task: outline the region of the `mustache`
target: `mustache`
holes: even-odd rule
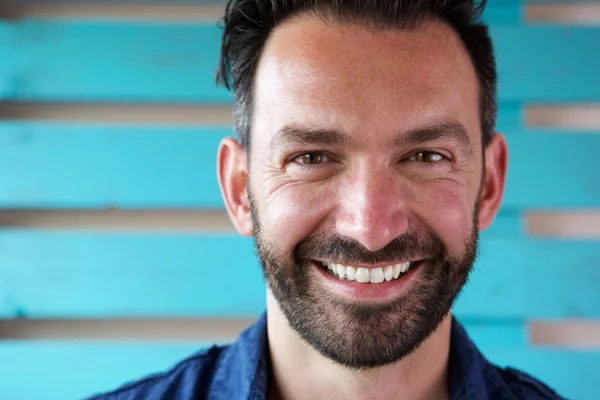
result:
[[[310,259],[317,260],[326,260],[344,265],[361,264],[391,263],[398,260],[421,259],[426,258],[431,259],[442,258],[446,252],[445,244],[435,234],[409,227],[409,230],[394,239],[384,247],[376,251],[371,251],[366,248],[355,239],[335,234],[321,234],[307,238],[298,244],[294,252],[295,261]]]

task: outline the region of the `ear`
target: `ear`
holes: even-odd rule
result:
[[[219,184],[224,202],[228,213],[235,227],[240,234],[244,236],[252,236],[252,221],[246,185],[248,172],[246,151],[234,138],[225,138],[220,142],[217,158],[217,172]]]
[[[490,226],[500,207],[504,190],[507,168],[507,160],[508,154],[506,142],[503,135],[496,133],[492,138],[485,151],[485,175],[483,179],[479,207],[479,230],[484,230]]]

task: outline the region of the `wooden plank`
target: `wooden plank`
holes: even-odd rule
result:
[[[501,318],[496,319],[490,318],[479,318],[459,317],[459,320],[467,332],[470,338],[474,341],[476,345],[482,348],[495,347],[501,346],[519,348],[527,348],[529,345],[529,332],[527,322],[520,320]]]
[[[600,351],[580,351],[568,349],[535,348],[524,350],[514,347],[498,346],[482,347],[483,354],[491,361],[500,366],[510,366],[524,371],[548,384],[562,396],[569,399],[596,400],[598,395],[597,384],[600,367]]]
[[[173,127],[139,128],[125,126],[109,127],[96,125],[7,123],[0,123],[0,162],[3,167],[0,171],[0,206],[6,208],[104,208],[108,207],[131,208],[223,208],[221,196],[216,177],[216,154],[220,139],[232,133],[230,129],[222,128]]]
[[[490,1],[488,0],[483,16],[484,22],[489,25],[517,25],[523,22],[525,10],[523,3],[523,0],[516,0]]]
[[[15,400],[32,400],[46,398],[74,400],[115,389],[125,383],[137,380],[150,374],[166,371],[181,361],[206,347],[208,343],[179,342],[171,343],[135,343],[56,341],[0,341],[0,374],[2,381],[0,388],[0,398]],[[35,384],[31,384],[31,379],[35,379]]]
[[[221,31],[213,24],[198,25],[182,24],[132,24],[128,23],[37,20],[23,20],[16,22],[0,22],[0,55],[3,59],[0,69],[0,98],[6,100],[62,101],[93,101],[201,102],[222,103],[231,101],[230,94],[214,85],[214,75],[218,60]]]
[[[176,24],[111,22],[99,21],[71,21],[27,19],[19,22],[0,22],[0,56],[3,60],[0,70],[0,99],[27,101],[93,101],[202,102],[219,103],[232,101],[229,94],[214,85],[214,72],[217,65],[221,31],[213,24]],[[597,72],[600,68],[600,59],[588,56],[597,51],[597,44],[600,40],[600,28],[535,26],[525,27],[496,25],[491,30],[497,54],[500,83],[499,99],[508,101],[565,102],[600,101],[600,84]]]
[[[188,315],[241,317],[258,315],[265,308],[265,291],[261,270],[255,257],[252,240],[234,236],[158,234],[151,234],[81,233],[65,231],[15,231],[0,231],[0,260],[0,316],[61,317],[103,317],[152,316],[156,317]]]
[[[508,237],[513,238],[523,237],[527,235],[526,226],[527,218],[526,220],[526,215],[516,212],[506,211],[501,210],[496,216],[491,226],[481,233],[488,239],[496,237],[504,238]]]
[[[530,129],[525,131],[514,131],[506,134],[509,151],[509,162],[503,207],[513,209],[531,209],[590,208],[600,206],[600,175],[596,172],[600,171],[600,161],[595,155],[600,147],[600,134],[570,134],[565,132],[539,129]]]
[[[600,294],[596,288],[600,279],[600,247],[597,241],[570,241],[546,239],[488,238],[484,235],[481,242],[479,258],[465,290],[458,299],[455,309],[458,314],[468,316],[522,318],[576,318],[597,317],[600,313]]]
[[[600,100],[600,79],[597,73],[600,68],[600,58],[588,56],[597,52],[600,39],[600,28],[592,27],[569,27],[537,26],[524,28],[506,27],[492,27],[491,31],[498,64],[498,82],[499,98],[505,101],[552,102],[593,102]]]
[[[93,1],[78,2],[59,0],[50,3],[37,1],[23,1],[5,0],[5,4],[0,9],[0,18],[20,19],[33,17],[37,18],[84,19],[88,20],[92,19],[133,20],[156,20],[174,23],[181,21],[195,22],[202,21],[213,21],[223,17],[225,1],[172,1],[159,3],[154,1],[128,1],[124,4],[114,1],[110,2],[111,7],[106,7],[106,1],[97,0]],[[515,24],[521,21],[521,13],[520,0],[504,0],[506,3],[492,2],[486,7],[484,18],[487,23],[494,24]]]
[[[224,236],[94,233],[66,231],[2,230],[0,238],[0,317],[67,318],[196,316],[253,317],[262,312],[265,306],[265,287],[252,240],[231,235]],[[569,241],[490,237],[483,234],[479,258],[470,282],[454,308],[459,316],[473,318],[508,318],[512,320],[525,320],[529,318],[591,318],[600,316],[600,293],[597,288],[600,277],[600,246],[595,241]]]
[[[116,126],[7,121],[0,124],[0,208],[31,208],[90,209],[113,207],[128,209],[157,208],[188,208],[223,209],[223,204],[216,177],[216,154],[220,139],[232,133],[229,128]],[[531,130],[507,132],[510,159],[507,185],[503,205],[504,209],[513,210],[548,208],[552,209],[600,206],[600,161],[596,153],[600,146],[600,135]]]
[[[0,399],[30,400],[48,397],[49,393],[59,399],[80,399],[95,393],[111,390],[125,383],[159,371],[164,371],[195,352],[205,344],[183,343],[119,343],[101,342],[97,343],[48,341],[42,342],[6,342],[0,342],[0,374],[3,378],[0,387]],[[586,352],[552,349],[532,349],[504,346],[487,346],[482,349],[491,360],[501,365],[507,364],[528,371],[545,381],[566,397],[584,400],[596,400],[597,372],[600,368],[600,352]],[[35,384],[31,384],[25,377],[35,377]]]

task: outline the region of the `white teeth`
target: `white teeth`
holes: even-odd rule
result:
[[[382,268],[378,267],[379,268],[375,268],[370,271],[370,280],[369,278],[370,283],[380,283],[384,281],[384,274]]]
[[[401,270],[403,273],[407,271],[409,267],[409,262],[406,262],[402,264],[402,266]]]
[[[410,267],[410,262],[400,263],[393,265],[389,265],[385,267],[370,268],[346,266],[341,264],[321,262],[324,267],[329,270],[337,277],[341,280],[356,281],[360,283],[380,283],[386,281],[390,281],[394,279],[398,279],[400,275],[408,271]]]
[[[359,267],[356,272],[356,281],[360,283],[368,283],[370,279],[369,274],[369,270],[366,268]]]
[[[393,278],[396,279],[397,279],[402,271],[401,270],[401,264],[395,264],[393,267]]]
[[[390,265],[390,266],[385,267],[384,272],[384,277],[386,281],[389,281],[393,279],[393,266]]]
[[[337,267],[337,273],[340,278],[340,279],[344,279],[346,274],[346,267],[338,264]]]
[[[346,268],[346,276],[348,280],[352,281],[356,279],[356,270],[354,267],[348,266]]]

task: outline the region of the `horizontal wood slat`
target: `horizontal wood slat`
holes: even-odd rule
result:
[[[18,400],[53,399],[78,400],[102,392],[115,389],[125,383],[142,378],[150,374],[168,370],[181,361],[209,345],[211,342],[188,342],[167,344],[161,343],[105,343],[45,341],[0,341],[0,374],[2,381],[0,388],[0,398]],[[25,384],[29,379],[34,379],[36,384]]]
[[[34,228],[41,229],[125,231],[172,233],[194,232],[199,233],[233,233],[235,229],[225,210],[208,211],[200,210],[126,210],[109,209],[105,210],[0,210],[0,228]],[[567,240],[580,239],[600,239],[600,209],[564,212],[528,212],[523,214],[509,213],[501,213],[494,221],[493,225],[486,231],[486,235],[517,237],[523,235],[531,237],[553,237]]]
[[[231,105],[182,104],[167,104],[91,103],[46,103],[0,102],[0,120],[57,121],[91,124],[110,124],[168,126],[224,126],[231,127],[233,123],[233,115]],[[512,103],[501,103],[497,121],[497,131],[508,132],[526,127],[531,127],[593,133],[600,132],[600,103],[568,105],[523,105]]]
[[[522,115],[521,121],[524,125],[532,127],[567,130],[592,133],[600,131],[600,102],[597,103],[583,104],[567,106],[563,105],[548,105],[544,106],[532,105],[526,107]]]
[[[597,289],[600,278],[600,247],[597,241],[569,241],[545,239],[487,238],[484,233],[480,247],[480,254],[468,284],[457,303],[455,311],[461,315],[478,315],[482,317],[551,318],[597,318],[600,314],[600,294]]]
[[[52,103],[0,102],[0,120],[61,121],[70,123],[74,122],[92,125],[97,124],[149,125],[158,126],[217,126],[221,125],[231,127],[233,123],[232,105],[181,104],[158,104],[152,103],[140,104],[118,103]]]
[[[222,201],[216,177],[216,153],[220,139],[231,134],[230,128],[145,128],[62,125],[17,124],[1,123],[0,128],[0,163],[3,167],[0,171],[0,206],[6,208],[104,208],[108,207],[131,208],[222,208]]]
[[[164,318],[95,318],[31,319],[27,318],[17,319],[0,319],[0,343],[4,340],[43,340],[76,341],[130,341],[151,343],[189,341],[211,341],[216,339],[228,341],[233,341],[244,330],[255,322],[257,318],[226,318],[222,317],[210,318],[185,318],[168,317]],[[503,331],[514,333],[512,325]],[[526,336],[520,343],[525,344]]]
[[[265,291],[261,270],[255,258],[252,240],[232,236],[158,235],[89,234],[61,232],[4,231],[0,233],[0,280],[0,317],[26,316],[43,318],[68,317],[190,316],[235,317],[255,316],[265,308]]]
[[[218,59],[221,30],[214,25],[172,25],[166,24],[37,20],[33,19],[16,22],[0,22],[0,56],[4,60],[0,67],[0,99],[27,101],[159,101],[220,103],[231,102],[231,96],[223,89],[214,87],[214,74]],[[491,30],[497,54],[499,74],[499,99],[512,101],[567,102],[600,101],[600,84],[599,80],[600,58],[588,56],[595,53],[600,36],[600,28],[562,27],[539,26],[534,27],[495,26]]]
[[[183,359],[194,354],[208,343],[139,344],[129,343],[91,343],[73,342],[69,343],[53,341],[25,342],[0,342],[0,374],[3,378],[0,388],[0,398],[26,400],[46,398],[51,395],[61,399],[80,399],[92,394],[113,389],[124,383],[152,373],[167,370]],[[566,397],[581,400],[596,400],[597,372],[600,368],[600,352],[584,352],[550,349],[529,349],[518,347],[487,345],[483,349],[489,359],[502,366],[508,365],[529,371],[539,378],[544,380]],[[24,377],[35,377],[35,384],[23,384]],[[68,375],[68,385],[64,379]]]
[[[229,128],[163,127],[140,127],[47,123],[1,122],[0,130],[0,208],[58,208],[85,209],[114,207],[132,209],[155,208],[190,208],[223,209],[222,200],[216,177],[216,156],[219,140],[233,133]],[[509,171],[503,207],[512,210],[548,208],[600,207],[600,159],[596,156],[600,145],[600,134],[574,134],[535,130],[507,132],[509,147]]]
[[[59,0],[50,2],[42,0],[3,0],[0,10],[0,18],[21,19],[30,17],[41,18],[80,19],[90,20],[101,19],[138,21],[143,20],[167,21],[175,24],[179,21],[193,22],[204,21],[215,21],[223,16],[226,2],[212,1],[171,1],[166,2],[148,1],[115,1],[95,0],[77,1]]]
[[[524,371],[548,384],[562,396],[569,399],[596,400],[598,393],[597,389],[598,373],[600,366],[600,352],[590,352],[570,350],[536,349],[524,350],[503,346],[482,347],[484,355],[498,365],[503,367],[508,366],[514,367]]]
[[[225,210],[207,211],[201,210],[112,210],[0,210],[0,227],[83,230],[134,231],[169,233],[167,232],[198,232],[211,233],[226,232],[231,233],[236,231]],[[600,218],[600,211],[597,217]]]
[[[174,23],[181,21],[192,22],[216,20],[223,16],[225,1],[171,1],[167,4],[147,0],[143,1],[108,2],[101,0],[80,2],[54,1],[50,4],[43,1],[28,0],[28,1],[6,0],[0,8],[0,18],[21,19],[34,17],[39,18],[81,19],[92,20],[106,19],[115,20],[159,20]],[[517,24],[522,20],[528,6],[523,4],[520,0],[504,0],[503,2],[491,1],[486,8],[483,19],[489,24]]]
[[[576,4],[569,3],[567,0],[563,0],[560,4],[534,4],[527,6],[523,9],[525,20],[531,23],[544,23],[580,25],[600,25],[600,2],[589,2],[585,3],[578,0]]]
[[[252,240],[233,236],[123,234],[52,231],[2,230],[0,236],[0,317],[63,318],[140,317],[193,316],[254,317],[265,308],[265,287]],[[483,234],[479,258],[470,282],[456,305],[457,315],[473,318],[577,318],[600,317],[600,293],[597,288],[600,277],[600,246],[593,241],[540,240],[492,236]]]

